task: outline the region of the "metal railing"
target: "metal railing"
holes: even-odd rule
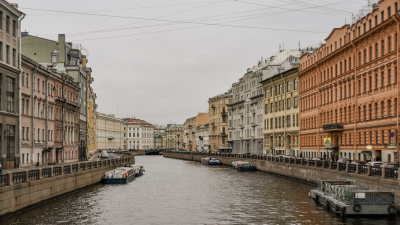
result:
[[[356,172],[356,168],[357,164],[349,164],[348,168],[348,172],[351,172],[352,173]]]
[[[315,166],[315,160],[310,160],[309,166]]]
[[[336,162],[331,162],[331,169],[333,170],[337,170],[338,163]]]
[[[30,170],[28,173],[29,181],[32,181],[39,180],[39,170]]]
[[[392,179],[396,179],[397,181],[398,175],[398,169],[390,168],[385,168],[385,178]]]
[[[346,169],[346,163],[338,163],[339,165],[339,171],[345,171]]]
[[[301,158],[296,158],[296,164],[301,164]]]
[[[72,165],[72,172],[78,172],[78,166],[79,165],[76,164]]]
[[[56,176],[61,175],[62,171],[61,172],[61,167],[54,167],[53,170],[53,175]]]
[[[8,185],[8,183],[9,175],[7,174],[1,174],[0,177],[0,187],[3,187]]]
[[[296,159],[294,158],[290,158],[290,164],[295,164],[296,163]]]
[[[70,174],[71,172],[71,167],[69,164],[68,166],[64,166],[64,170],[63,173],[66,174]]]
[[[359,173],[362,174],[368,174],[368,165],[359,165]]]
[[[315,161],[317,162],[317,167],[323,167],[323,162],[324,161],[320,160]]]
[[[325,161],[324,166],[324,168],[329,169],[330,163],[329,165],[329,161]]]
[[[80,163],[80,170],[83,170],[81,171],[85,170],[86,163]]]
[[[371,167],[372,172],[371,175],[376,176],[382,176],[382,168],[380,167]]]
[[[302,164],[303,165],[307,165],[308,164],[308,160],[303,159]]]
[[[46,178],[51,177],[51,168],[46,168],[42,169],[42,178]]]
[[[26,172],[15,172],[17,173],[12,173],[12,178],[13,184],[17,184],[26,182]]]

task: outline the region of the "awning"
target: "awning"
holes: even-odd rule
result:
[[[361,151],[362,154],[371,155],[372,155],[372,152],[370,151]]]

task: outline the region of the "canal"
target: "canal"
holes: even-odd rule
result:
[[[137,156],[136,163],[143,164],[146,171],[145,175],[126,185],[108,185],[98,184],[71,194],[50,201],[2,219],[0,224],[38,224],[42,225],[65,224],[206,224],[381,224],[396,224],[400,219],[376,219],[348,218],[344,221],[338,218],[332,213],[317,205],[308,198],[308,193],[312,186],[301,182],[287,179],[263,172],[238,172],[227,166],[204,166],[198,162],[186,161],[164,158],[160,156]]]

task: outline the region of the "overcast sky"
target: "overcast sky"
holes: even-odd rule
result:
[[[224,92],[245,73],[248,68],[256,64],[261,57],[266,58],[276,53],[279,49],[279,45],[284,45],[286,49],[298,48],[299,40],[302,47],[324,41],[334,27],[340,27],[351,20],[351,15],[367,4],[367,0],[204,0],[115,0],[111,1],[99,0],[19,0],[19,9],[27,14],[22,23],[22,29],[40,37],[57,40],[57,34],[66,34],[66,41],[80,44],[89,51],[89,65],[93,71],[94,82],[93,87],[96,93],[99,112],[117,114],[118,107],[119,117],[136,117],[154,124],[182,123],[188,118],[208,110],[208,99]]]

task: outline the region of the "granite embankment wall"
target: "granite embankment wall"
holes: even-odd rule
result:
[[[379,176],[373,175],[375,172],[372,167],[368,167],[368,171],[362,171],[357,164],[357,170],[353,172],[349,172],[349,164],[346,165],[346,169],[341,171],[339,167],[333,168],[330,162],[324,161],[322,165],[317,166],[316,164],[311,166],[310,163],[304,164],[302,160],[297,165],[295,160],[291,163],[288,161],[283,162],[283,158],[278,159],[281,161],[273,161],[265,156],[250,156],[250,158],[239,158],[244,156],[231,154],[222,156],[215,154],[209,157],[214,157],[219,159],[223,165],[230,165],[234,161],[246,161],[254,164],[257,170],[276,174],[291,178],[302,180],[315,183],[319,180],[326,180],[349,179],[354,181],[360,184],[368,186],[371,189],[393,191],[395,196],[395,203],[399,212],[400,212],[400,182],[397,178],[391,179],[385,179],[385,169],[382,170],[382,175]],[[203,155],[199,153],[189,154],[174,152],[164,152],[163,157],[170,158],[195,161],[201,161],[202,157],[207,157],[210,155]]]
[[[122,166],[127,163],[135,163],[134,154],[130,155],[125,155],[118,159],[114,159],[88,162],[81,162],[74,164],[41,168],[10,173],[0,175],[0,216],[14,212],[41,202],[82,188],[100,182],[105,172],[114,168]]]

